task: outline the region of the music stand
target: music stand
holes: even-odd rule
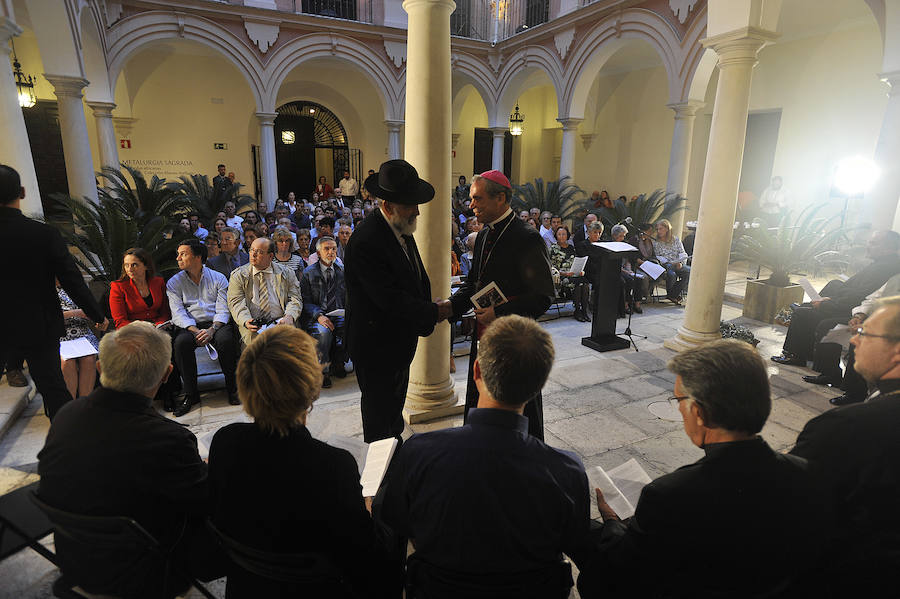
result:
[[[630,348],[633,342],[616,334],[616,324],[619,300],[622,288],[621,275],[621,260],[629,258],[638,254],[638,249],[628,244],[620,242],[596,242],[588,245],[588,258],[599,264],[599,268],[595,268],[592,283],[594,291],[593,314],[591,336],[582,338],[582,345],[601,352]]]

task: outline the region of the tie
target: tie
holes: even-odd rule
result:
[[[419,269],[420,259],[414,239],[412,235],[402,235],[403,238],[406,244],[407,254],[416,275],[417,280],[421,282],[421,273]]]
[[[333,271],[332,267],[327,267],[325,274],[325,288],[324,309],[327,311],[334,309],[333,303],[334,301],[334,286]]]
[[[270,301],[268,288],[264,273],[258,271],[256,275],[259,291],[258,295],[259,299],[259,306],[261,313],[260,317],[267,320],[269,319],[269,307]]]

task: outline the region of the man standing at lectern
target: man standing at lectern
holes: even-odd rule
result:
[[[478,391],[474,383],[472,370],[477,354],[477,341],[480,334],[497,317],[515,314],[536,319],[546,312],[555,294],[547,248],[540,234],[515,216],[510,207],[511,185],[506,176],[499,170],[492,170],[474,176],[470,189],[471,207],[479,223],[485,224],[476,239],[471,268],[463,285],[451,298],[454,319],[459,318],[472,307],[471,297],[494,281],[507,299],[506,303],[476,310],[476,328],[471,347],[465,414],[477,405]],[[543,441],[543,423],[542,398],[539,394],[526,405],[524,415],[529,419],[529,433]]]
[[[360,388],[364,440],[368,443],[393,436],[399,438],[404,428],[402,413],[407,393],[410,365],[414,356],[419,336],[430,336],[436,324],[450,315],[451,307],[449,300],[432,301],[430,282],[413,237],[419,212],[418,205],[432,201],[435,192],[433,186],[419,177],[415,168],[404,160],[391,160],[381,165],[379,173],[365,180],[365,187],[378,203],[377,208],[356,228],[345,250],[345,278],[347,293],[345,336]]]

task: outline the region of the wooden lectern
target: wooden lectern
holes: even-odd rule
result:
[[[631,344],[630,340],[616,335],[616,325],[618,306],[622,293],[621,268],[621,260],[629,258],[638,254],[638,249],[625,243],[617,242],[599,242],[587,245],[589,260],[594,262],[593,295],[593,312],[591,336],[582,338],[582,344],[597,351],[602,352],[628,348]]]

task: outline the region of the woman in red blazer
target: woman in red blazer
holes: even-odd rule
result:
[[[123,260],[123,274],[120,279],[111,283],[109,303],[116,330],[134,321],[140,320],[160,324],[170,320],[171,316],[166,291],[166,284],[163,278],[155,275],[155,268],[150,253],[142,248],[130,248],[125,253]]]

